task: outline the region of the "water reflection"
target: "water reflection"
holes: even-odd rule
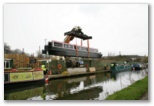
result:
[[[21,86],[17,87],[19,86],[14,86],[12,87],[8,86],[4,88],[4,100],[24,100],[30,97],[34,97],[39,96],[43,94],[44,89],[43,85],[44,87],[44,83],[38,83],[31,85],[32,84],[25,86],[23,84],[22,88]]]
[[[29,100],[103,100],[109,95],[124,88],[138,80],[142,79],[143,78],[147,75],[147,71],[149,70],[143,70],[139,71],[129,71],[118,73],[101,73],[93,75],[81,77],[71,78],[64,79],[50,80],[48,84],[49,85],[42,84],[44,85],[38,86],[36,85],[35,87],[25,88],[19,88],[15,90],[11,91],[12,90],[5,90],[4,99],[7,100],[22,100],[20,99]]]

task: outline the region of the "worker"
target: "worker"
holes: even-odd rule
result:
[[[104,68],[105,71],[107,67],[105,63]]]
[[[44,63],[42,66],[41,64],[41,68],[44,72],[44,74],[45,76],[47,72],[47,68],[46,70]]]
[[[112,62],[111,67],[114,67],[114,64]]]

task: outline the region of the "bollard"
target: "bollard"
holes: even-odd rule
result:
[[[51,75],[52,73],[52,71],[50,69],[48,72],[48,75]]]
[[[45,78],[45,83],[48,84],[48,75],[46,75]]]

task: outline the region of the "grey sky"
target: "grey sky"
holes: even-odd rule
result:
[[[90,42],[90,47],[94,47],[98,49],[102,54],[106,56],[110,53],[115,53],[113,54],[118,55],[120,50],[122,55],[128,55],[132,54],[143,55],[148,55],[148,4],[4,4],[4,41],[10,45],[12,49],[16,49],[16,48],[20,49],[24,48],[25,52],[32,53],[36,53],[40,45],[42,50],[45,43],[45,38],[48,41],[54,40],[59,41],[63,41],[65,37],[63,33],[69,31],[75,26],[80,26],[83,32],[88,35],[94,37]],[[76,40],[74,39],[70,44],[75,44]],[[83,45],[86,46],[87,42],[83,40]],[[80,44],[80,40],[77,38],[78,44]]]

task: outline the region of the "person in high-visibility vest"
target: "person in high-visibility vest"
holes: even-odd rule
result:
[[[46,75],[47,71],[47,68],[46,70],[45,65],[41,65],[41,69],[44,71],[44,75]]]
[[[107,68],[106,63],[104,66],[104,70],[108,69]]]

